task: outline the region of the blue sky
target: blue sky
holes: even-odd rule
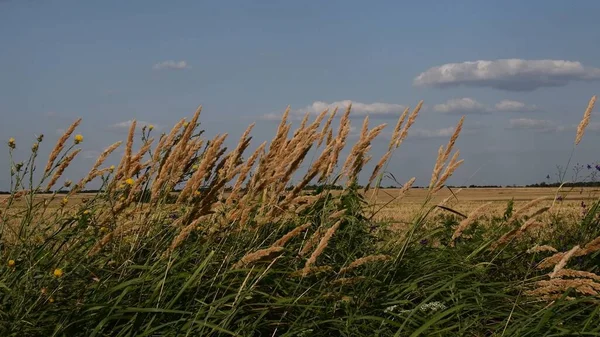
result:
[[[42,151],[47,154],[61,131],[77,117],[83,117],[84,153],[68,174],[82,175],[93,163],[95,153],[126,135],[126,122],[133,118],[167,129],[182,117],[191,116],[198,104],[204,107],[200,121],[208,136],[227,131],[233,144],[249,123],[256,122],[254,145],[271,138],[277,123],[272,118],[290,105],[296,115],[349,100],[361,108],[354,111],[359,118],[369,113],[372,125],[383,123],[394,124],[402,106],[414,106],[423,98],[426,106],[388,169],[403,181],[416,175],[418,185],[427,183],[438,147],[447,141],[450,129],[466,113],[465,132],[457,143],[465,162],[450,182],[456,184],[532,184],[556,173],[556,165],[565,165],[572,147],[575,129],[591,96],[600,93],[600,2],[596,1],[377,1],[104,1],[0,0],[0,134],[4,140],[14,136],[23,156],[38,133],[46,134]],[[575,162],[595,162],[599,156],[596,145],[600,139],[600,115],[595,115],[584,139],[576,151]],[[0,157],[5,174],[0,175],[0,188],[5,188],[9,180],[7,155]],[[386,148],[383,138],[372,147],[376,159]],[[360,127],[358,117],[352,124]]]

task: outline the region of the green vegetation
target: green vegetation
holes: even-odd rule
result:
[[[137,154],[131,150],[134,124],[120,166],[101,169],[102,161],[79,184],[65,183],[66,196],[39,197],[58,172],[65,169],[83,138],[75,135],[74,147],[64,146],[78,123],[69,129],[38,183],[32,182],[38,146],[34,146],[29,163],[12,163],[12,194],[1,200],[0,247],[3,259],[0,268],[0,336],[490,336],[600,336],[600,275],[600,200],[590,206],[576,224],[556,213],[552,223],[537,223],[537,215],[553,210],[539,205],[554,200],[537,200],[515,210],[511,201],[502,217],[480,220],[484,207],[465,217],[450,209],[434,217],[430,214],[437,207],[427,198],[409,227],[400,232],[373,220],[375,207],[361,194],[355,179],[365,163],[370,141],[379,133],[365,126],[345,165],[332,173],[349,129],[348,110],[340,122],[339,134],[324,142],[330,122],[319,132],[320,121],[300,127],[289,140],[285,117],[268,151],[259,148],[248,160],[240,159],[249,139],[245,133],[237,148],[226,154],[219,135],[204,147],[195,131],[199,111],[188,125],[182,121],[151,150],[149,130],[144,130],[145,143]],[[463,120],[445,148],[440,152],[429,189],[433,196],[460,163],[457,155],[450,157]],[[291,177],[312,145],[323,142],[323,154],[312,162],[306,177],[289,189]],[[403,125],[408,110],[402,115],[388,153],[398,147],[417,114],[419,105]],[[94,195],[76,199],[90,177],[102,180],[102,188]],[[321,186],[302,193],[304,185],[319,179]],[[175,187],[183,185],[175,199],[171,194]],[[255,175],[248,174],[254,162],[258,162]],[[16,151],[16,141],[10,139],[10,151]],[[337,184],[343,186],[342,191],[330,189]],[[554,255],[553,249],[571,254]],[[375,182],[382,173],[374,171]]]

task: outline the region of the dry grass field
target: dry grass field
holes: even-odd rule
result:
[[[567,214],[581,214],[581,203],[588,204],[600,197],[600,188],[569,188],[563,189],[557,194],[557,188],[531,188],[517,187],[515,188],[457,188],[450,190],[444,189],[437,193],[430,203],[434,205],[443,205],[464,214],[468,214],[475,209],[485,203],[492,202],[488,210],[488,215],[499,215],[505,210],[509,200],[513,200],[516,208],[532,200],[542,197],[549,197],[547,205],[550,205],[555,196],[563,196],[559,204],[561,210]],[[374,207],[377,213],[374,219],[399,223],[406,223],[413,219],[415,214],[422,206],[427,196],[427,189],[413,188],[399,198],[400,189],[387,189],[371,190],[364,196]],[[73,196],[69,199],[69,204],[73,207],[84,203],[95,196],[90,193],[81,193]],[[49,208],[59,207],[62,200],[60,195],[53,198],[49,195],[37,195],[36,198],[51,200]],[[27,207],[22,197],[11,208],[15,210]],[[9,195],[0,195],[0,206],[6,201]]]
[[[600,336],[600,309],[600,189],[510,188],[447,189],[446,183],[463,162],[455,145],[465,118],[461,118],[447,144],[440,147],[427,189],[412,188],[414,177],[403,184],[407,189],[371,189],[365,193],[358,185],[358,177],[370,156],[371,143],[386,125],[370,127],[366,117],[359,138],[346,158],[340,158],[351,128],[349,106],[340,118],[336,136],[331,125],[336,112],[323,111],[311,124],[307,118],[293,134],[285,114],[268,149],[265,143],[246,158],[252,126],[247,129],[234,149],[224,148],[225,133],[207,141],[198,130],[199,108],[190,122],[182,118],[169,133],[154,139],[151,128],[142,130],[143,146],[135,150],[136,121],[132,122],[120,165],[102,168],[105,158],[123,143],[117,141],[101,154],[87,176],[74,184],[63,173],[81,149],[82,135],[74,133],[81,120],[74,122],[53,148],[39,182],[32,181],[39,145],[32,146],[29,164],[12,163],[13,196],[0,196],[0,249],[4,261],[0,266],[0,336],[424,336],[541,336]],[[399,118],[386,151],[370,173],[370,184],[381,179],[391,155],[405,138],[422,105],[422,100],[409,115],[408,107]],[[322,151],[299,181],[293,178],[313,146]],[[592,98],[576,135],[575,146],[580,142],[596,99]],[[79,193],[93,179],[102,179],[102,194]],[[22,144],[11,137],[8,142],[11,160]],[[68,194],[40,195],[29,191],[55,191],[59,188]],[[319,183],[317,191],[303,193],[313,180]],[[328,190],[333,181],[344,189]]]

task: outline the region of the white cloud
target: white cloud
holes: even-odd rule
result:
[[[479,102],[472,98],[465,97],[463,98],[457,98],[448,100],[444,103],[438,104],[433,106],[433,111],[441,113],[452,114],[479,114],[497,112],[530,112],[540,110],[534,105],[529,105],[523,102],[508,100],[503,100],[493,106],[487,106]]]
[[[116,129],[129,129],[133,120],[126,120],[128,121],[124,121],[116,123],[112,125],[111,124],[111,128]],[[159,127],[158,125],[144,121],[136,120],[136,129],[146,126],[146,127],[152,125],[154,126],[154,129],[158,129]]]
[[[495,110],[497,111],[510,112],[520,112],[537,111],[538,107],[534,105],[528,105],[522,102],[510,100],[503,100],[501,101],[495,105]]]
[[[563,131],[567,128],[561,125],[557,125],[555,122],[548,120],[537,119],[521,118],[511,119],[509,121],[510,128],[515,129],[533,130],[540,132],[554,132]]]
[[[95,159],[99,157],[101,153],[99,151],[89,150],[85,150],[87,151],[83,151],[82,156],[86,159]]]
[[[344,100],[331,103],[316,101],[310,105],[297,111],[302,114],[308,112],[312,114],[318,114],[328,108],[330,112],[337,107],[340,114],[352,103],[351,116],[364,116],[368,115],[375,116],[392,116],[397,117],[406,109],[406,105],[376,102],[372,103],[353,102],[350,100]]]
[[[343,100],[330,103],[319,101],[312,102],[312,104],[300,109],[292,110],[290,114],[291,118],[299,119],[305,114],[318,115],[327,108],[331,113],[337,106],[338,110],[337,117],[341,116],[349,105],[352,104],[352,107],[350,117],[363,117],[368,115],[372,117],[386,117],[397,118],[405,110],[407,106],[401,104],[383,103],[379,102],[369,103],[354,102],[350,100]],[[269,120],[280,120],[282,115],[280,114],[271,113],[262,115],[262,119]]]
[[[471,98],[458,98],[456,99],[451,99],[444,103],[435,105],[432,109],[436,112],[443,113],[459,113],[463,114],[478,113],[487,112],[488,108]]]
[[[502,90],[513,91],[531,91],[543,87],[551,87],[564,86],[573,81],[585,81],[600,80],[600,68],[588,67],[583,66],[580,62],[560,60],[535,60],[513,59],[500,59],[491,61],[487,60],[470,61],[459,63],[450,63],[431,68],[420,74],[413,81],[414,86],[435,87],[443,88],[457,86],[490,87]]]
[[[182,69],[189,68],[189,66],[186,61],[179,61],[167,60],[153,65],[153,69],[156,70],[164,70],[162,69],[171,70]]]
[[[455,127],[449,127],[438,129],[431,130],[427,129],[410,129],[408,132],[408,137],[421,138],[437,138],[450,137],[454,133]]]

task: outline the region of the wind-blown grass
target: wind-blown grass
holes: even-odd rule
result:
[[[358,187],[357,175],[370,160],[371,141],[382,131],[383,125],[369,129],[368,118],[364,120],[361,136],[342,163],[339,157],[348,140],[351,106],[341,116],[337,133],[333,132],[333,114],[325,121],[326,110],[310,123],[308,115],[293,133],[285,112],[273,140],[247,156],[251,126],[231,152],[224,147],[225,134],[206,141],[198,127],[200,108],[189,122],[179,121],[171,131],[154,141],[151,128],[143,128],[142,145],[137,152],[132,147],[136,124],[132,123],[124,155],[117,167],[101,168],[104,158],[98,160],[88,176],[73,186],[67,182],[46,199],[38,195],[55,183],[80,149],[81,135],[66,146],[80,121],[76,121],[55,147],[41,178],[35,183],[33,177],[38,148],[34,146],[29,162],[18,164],[11,160],[19,145],[13,138],[8,142],[11,161],[11,193],[2,203],[0,236],[3,261],[0,271],[0,336],[409,336],[430,335],[477,336],[600,335],[598,256],[600,248],[599,202],[595,203],[578,223],[566,223],[557,215],[551,224],[540,224],[532,207],[549,200],[540,199],[514,211],[510,203],[504,215],[481,223],[478,212],[463,220],[459,212],[431,215],[437,208],[431,201],[462,162],[453,148],[462,128],[462,118],[447,145],[440,149],[423,206],[404,233],[390,231],[385,223],[373,222],[375,210]],[[409,115],[406,109],[397,122],[387,153],[370,176],[368,189],[378,189],[389,158],[406,136],[423,102]],[[93,179],[101,180],[101,190],[78,205],[71,201]],[[312,149],[318,153],[299,182],[291,180]],[[307,193],[304,188],[316,180],[322,187]],[[344,187],[336,194],[329,187],[334,183]],[[61,200],[59,207],[48,207],[54,198]],[[19,199],[25,199],[25,207],[14,207]],[[105,151],[113,152],[121,143],[116,143]],[[531,230],[544,228],[543,236]]]

